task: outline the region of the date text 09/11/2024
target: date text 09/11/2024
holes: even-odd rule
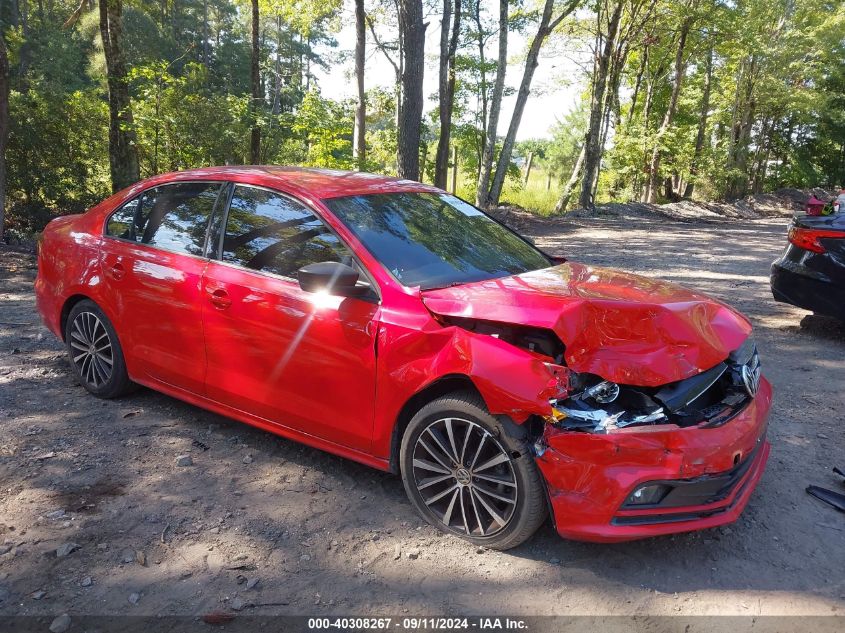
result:
[[[342,630],[379,629],[384,630],[395,628],[406,630],[469,630],[473,629],[482,630],[523,630],[529,628],[525,619],[502,617],[448,618],[428,617],[405,617],[401,619],[354,617],[352,618],[308,618],[308,630],[326,630],[335,629]]]

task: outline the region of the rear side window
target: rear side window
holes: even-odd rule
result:
[[[112,214],[108,221],[106,234],[115,237],[123,239],[134,240],[134,223],[136,219],[142,196],[143,195],[128,202]]]
[[[157,187],[128,202],[111,216],[107,225],[107,235],[157,247],[169,251],[200,256],[204,254],[207,226],[222,187],[222,183],[182,183]]]
[[[311,263],[330,261],[351,264],[351,254],[346,247],[326,226],[322,221],[303,205],[285,196],[270,191],[249,187],[235,186],[227,220],[221,259],[252,269],[294,278],[299,268]]]

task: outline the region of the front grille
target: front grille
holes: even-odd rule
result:
[[[725,424],[745,409],[754,398],[743,380],[743,367],[759,368],[759,357],[755,346],[750,340],[730,355],[726,360],[707,371],[679,382],[665,386],[654,394],[654,399],[663,404],[671,421],[681,426],[703,425],[707,427],[715,427]]]

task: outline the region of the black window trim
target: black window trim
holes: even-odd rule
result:
[[[295,278],[271,272],[249,268],[241,264],[233,262],[223,261],[222,256],[228,218],[235,188],[239,187],[263,190],[287,199],[303,207],[314,215],[325,227],[332,234],[337,238],[338,242],[346,248],[355,262],[373,291],[375,297],[362,296],[357,298],[365,301],[374,298],[376,303],[381,303],[382,299],[381,289],[373,276],[350,246],[326,220],[323,214],[315,205],[281,190],[271,187],[235,181],[229,181],[229,188],[222,219],[222,229],[219,236],[216,251],[211,259],[220,264],[248,272],[289,282],[299,288],[299,281]]]
[[[172,254],[206,260],[210,259],[209,254],[209,246],[211,221],[217,212],[218,207],[221,203],[221,196],[227,189],[232,189],[230,181],[214,179],[192,179],[190,180],[179,180],[155,184],[145,189],[121,204],[106,217],[102,229],[102,237],[108,239],[131,244],[136,246]],[[201,256],[186,252],[181,252],[163,248],[154,244],[147,244],[108,234],[108,226],[113,216],[119,212],[127,205],[137,200],[140,202],[150,192],[158,188],[183,184],[216,184],[221,185],[205,226],[205,237]],[[227,206],[225,214],[229,212]]]

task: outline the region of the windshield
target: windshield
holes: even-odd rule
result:
[[[518,236],[471,205],[451,195],[432,193],[387,193],[330,199],[324,201],[330,210],[345,223],[371,253],[405,286],[429,289],[507,276],[549,267],[551,263],[546,256]]]

